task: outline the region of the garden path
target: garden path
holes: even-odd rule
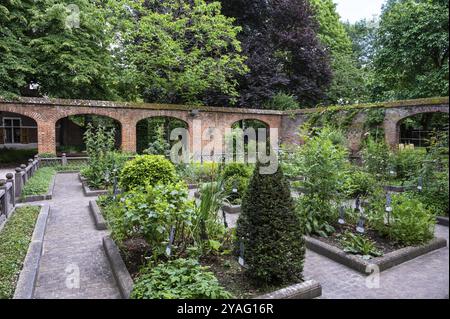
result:
[[[102,239],[106,232],[96,230],[88,208],[89,198],[84,196],[77,174],[58,174],[56,178],[53,199],[50,203],[50,212],[44,240],[43,254],[41,259],[34,297],[38,299],[101,299],[120,298],[120,294],[112,273],[109,264],[102,247]]]
[[[311,251],[307,250],[304,274],[306,278],[314,279],[321,283],[323,289],[322,298],[327,299],[448,299],[449,295],[449,250],[448,246],[387,270],[381,273],[379,289],[370,289],[365,285],[367,277],[349,268]],[[449,240],[449,228],[437,224],[435,235]]]

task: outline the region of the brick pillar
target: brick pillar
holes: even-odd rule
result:
[[[123,122],[121,123],[122,127],[122,145],[121,147],[123,152],[133,152],[133,153],[137,151],[136,124],[138,124],[134,121],[130,122]]]
[[[45,153],[49,153],[56,154],[56,142],[55,125],[54,121],[49,120],[47,121],[41,121],[37,122],[38,130],[38,153],[40,154]]]
[[[384,123],[385,139],[387,144],[392,150],[396,150],[398,147],[400,136],[400,129],[398,125],[396,124],[399,122],[392,120],[386,119]]]

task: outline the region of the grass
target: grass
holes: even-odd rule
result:
[[[33,149],[29,150],[4,149],[3,149],[0,149],[0,167],[4,165],[11,165],[18,166],[21,164],[26,164],[28,163],[28,159],[32,158],[37,154],[37,150]]]
[[[23,207],[17,208],[14,214],[6,223],[4,228],[0,233],[0,299],[8,299],[13,297],[18,278],[30,243],[36,220],[40,211],[40,207],[32,206],[25,206]]]
[[[33,177],[29,180],[28,180],[23,189],[21,195],[22,197],[29,196],[43,195],[47,194],[50,184],[57,171],[52,167],[45,167],[37,170]]]

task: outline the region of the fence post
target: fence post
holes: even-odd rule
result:
[[[10,198],[9,197],[10,202],[12,205],[12,207],[14,207],[16,203],[15,189],[14,174],[12,173],[8,173],[6,174],[7,182],[7,186],[9,183],[11,187],[10,188],[9,194]]]
[[[67,164],[67,158],[66,153],[62,153],[62,155],[61,162],[62,166],[66,166]]]
[[[33,163],[33,159],[29,159],[28,162],[28,166],[30,166],[30,171],[29,169],[30,175],[29,173],[29,178],[33,176],[35,172],[34,166]]]
[[[37,162],[36,164],[36,168],[39,169],[40,165],[40,159],[39,155],[35,155],[34,158]]]
[[[22,175],[21,173],[23,181],[23,186],[25,185],[28,179],[26,168],[28,167],[24,164],[23,163],[20,167],[23,173]]]
[[[14,170],[16,171],[15,176],[15,196],[18,197],[20,196],[23,186],[22,171],[23,170],[19,167],[18,167]]]

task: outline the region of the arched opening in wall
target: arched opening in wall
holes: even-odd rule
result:
[[[0,167],[5,166],[17,166],[26,163],[28,159],[33,157],[37,153],[38,139],[38,129],[36,121],[29,117],[16,113],[0,111]]]
[[[404,119],[399,122],[399,144],[410,145],[414,145],[414,147],[428,147],[429,145],[430,138],[439,134],[449,131],[449,117],[448,113],[438,112],[431,113],[421,113]]]
[[[232,124],[232,136],[226,137],[228,146],[232,137],[233,141],[233,155],[236,159],[240,156],[244,155],[244,157],[248,158],[249,152],[256,150],[257,153],[267,153],[268,149],[270,146],[270,126],[266,123],[260,120],[254,119],[243,119]],[[243,154],[239,146],[243,144]],[[226,153],[230,153],[229,148]],[[260,148],[264,145],[264,149]]]
[[[172,145],[178,141],[170,139],[172,131],[179,128],[188,130],[188,125],[185,121],[171,117],[158,116],[156,117],[151,117],[140,120],[137,124],[136,129],[137,154],[150,154],[167,155]]]
[[[56,133],[56,140],[57,152],[58,154],[65,153],[69,156],[85,156],[86,147],[84,139],[84,135],[89,125],[91,125],[95,128],[102,126],[109,130],[114,130],[115,134],[115,145],[116,149],[120,149],[122,140],[121,131],[121,125],[119,121],[105,116],[85,114],[75,115],[66,117],[58,120],[55,127]]]

